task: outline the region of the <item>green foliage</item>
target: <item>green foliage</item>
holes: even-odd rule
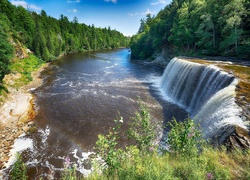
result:
[[[201,141],[201,133],[194,121],[189,118],[184,120],[184,122],[178,122],[173,117],[173,121],[169,122],[169,126],[171,126],[171,130],[168,134],[168,143],[170,147],[170,150],[178,156],[184,157],[187,158],[191,156],[197,156],[198,154],[199,149],[198,148],[202,145],[203,141],[202,139]]]
[[[249,50],[250,32],[249,24],[250,20],[249,11],[250,3],[246,0],[225,0],[221,1],[213,0],[174,0],[161,11],[159,12],[157,16],[141,20],[141,25],[137,34],[132,37],[130,43],[133,58],[144,59],[148,58],[159,51],[163,47],[167,48],[177,55],[212,55],[235,56],[247,58],[250,58]]]
[[[246,12],[244,5],[245,0],[233,0],[224,7],[224,9],[225,15],[220,18],[219,19],[223,22],[224,26],[224,29],[223,27],[222,31],[224,38],[221,43],[220,45],[222,49],[225,53],[230,53],[231,55],[232,50],[237,53],[239,44],[241,40],[241,37],[243,33],[242,24],[242,18],[243,16]]]
[[[27,168],[25,164],[22,159],[21,155],[19,154],[15,155],[17,156],[17,160],[14,164],[10,173],[10,176],[12,180],[26,180],[27,178]]]
[[[75,180],[79,179],[77,176],[76,169],[75,165],[72,169],[72,167],[65,167],[63,173],[62,174],[62,178],[60,179],[65,180]]]
[[[2,82],[2,80],[7,73],[9,72],[9,68],[10,60],[13,56],[13,48],[8,39],[8,35],[7,33],[8,27],[8,23],[1,21],[6,19],[6,16],[0,15],[0,86]]]
[[[44,62],[36,57],[37,56],[31,55],[27,58],[21,59],[23,60],[18,59],[14,62],[11,63],[10,68],[11,72],[15,74],[18,73],[22,74],[21,75],[21,78],[17,79],[19,80],[15,82],[14,86],[17,88],[21,87],[23,85],[28,84],[31,80],[32,82],[32,77],[31,73],[39,68]]]
[[[139,101],[139,110],[135,113],[135,117],[132,118],[130,123],[129,124],[128,137],[136,142],[136,144],[140,150],[148,150],[153,146],[153,142],[156,138],[156,128],[154,124],[150,121],[152,120],[150,115],[149,110],[145,105],[144,106],[140,100]]]

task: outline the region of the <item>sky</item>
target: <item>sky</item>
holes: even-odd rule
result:
[[[111,29],[115,29],[120,32],[127,36],[130,36],[137,33],[140,25],[140,20],[146,17],[146,14],[157,15],[158,12],[171,2],[171,0],[8,0],[13,4],[17,6],[19,5],[23,7],[32,11],[39,13],[43,10],[48,14],[46,15],[59,19],[61,14],[68,17],[71,22],[75,16],[78,18],[78,22],[90,25],[94,24],[95,27],[110,27]]]

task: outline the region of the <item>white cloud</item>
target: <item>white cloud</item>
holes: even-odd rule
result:
[[[129,13],[126,15],[130,16],[134,17],[132,16],[138,16],[140,14],[137,12],[133,13]]]
[[[80,3],[80,0],[67,0],[67,3]]]
[[[155,2],[150,3],[152,4],[150,5],[156,5],[161,4],[166,5],[167,3],[167,1],[165,0],[159,0]]]
[[[145,14],[143,15],[151,14],[152,15],[156,13],[154,12],[153,12],[148,9],[146,11],[141,14]]]
[[[103,0],[106,2],[112,2],[116,4],[117,2],[117,0]]]
[[[67,10],[67,12],[71,12],[75,13],[79,11],[77,9],[73,9],[71,10]]]
[[[14,5],[17,6],[21,6],[27,9],[29,9],[33,10],[38,11],[42,10],[42,8],[32,4],[28,4],[26,1],[22,0],[13,0],[9,1]]]

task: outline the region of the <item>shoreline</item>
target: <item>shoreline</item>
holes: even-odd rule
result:
[[[9,154],[15,141],[21,134],[29,132],[30,128],[34,123],[35,110],[34,101],[34,96],[29,91],[30,89],[37,88],[42,85],[43,81],[40,76],[41,72],[48,67],[48,64],[45,64],[31,74],[33,79],[28,85],[22,86],[19,90],[9,87],[8,88],[9,92],[7,97],[4,103],[0,108],[0,142],[1,140],[0,147],[0,170],[4,169],[6,164],[10,158]],[[8,75],[12,77],[12,74]]]

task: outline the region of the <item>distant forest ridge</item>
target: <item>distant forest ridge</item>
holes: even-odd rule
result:
[[[48,16],[43,9],[39,15],[35,12],[31,12],[20,6],[17,7],[13,5],[7,0],[0,0],[0,84],[6,72],[8,74],[8,67],[11,59],[14,55],[15,50],[14,45],[19,44],[30,50],[39,58],[46,62],[54,60],[63,53],[78,52],[87,50],[115,49],[113,48],[126,47],[128,43],[128,38],[121,33],[115,30],[111,30],[110,27],[106,28],[96,28],[94,25],[90,26],[78,23],[76,16],[71,23],[66,16],[62,15],[58,19]]]
[[[152,16],[148,14],[145,19],[141,19],[141,25],[137,34],[132,37],[130,45],[133,53],[133,57],[139,59],[143,59],[151,57],[154,54],[159,52],[164,47],[167,51],[173,55],[195,55],[218,56],[231,56],[250,59],[250,0],[172,0],[172,2],[159,12],[157,16]]]

